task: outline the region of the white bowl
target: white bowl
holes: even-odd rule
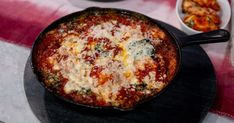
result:
[[[223,29],[227,29],[227,26],[231,17],[231,10],[230,5],[228,1],[229,0],[217,0],[218,4],[219,2],[220,8],[219,16],[221,20],[220,28]],[[182,13],[182,4],[183,0],[177,0],[176,7],[176,14],[179,20],[181,28],[184,32],[191,35],[191,34],[195,34],[203,32],[202,31],[198,31],[191,28],[186,25],[183,21],[183,19],[185,15],[186,14]]]

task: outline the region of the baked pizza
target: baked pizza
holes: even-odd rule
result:
[[[152,98],[168,85],[174,76],[177,66],[177,50],[175,44],[171,41],[171,37],[165,31],[160,28],[153,22],[148,19],[134,15],[126,14],[113,11],[96,11],[77,15],[72,18],[58,24],[47,31],[41,34],[38,40],[41,40],[34,46],[33,57],[33,67],[39,78],[45,87],[57,95],[76,103],[84,105],[102,107],[112,107],[122,109],[130,109],[147,99]]]

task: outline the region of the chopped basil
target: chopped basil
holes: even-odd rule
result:
[[[94,48],[96,52],[97,51],[99,53],[105,53],[110,51],[105,50],[103,42],[98,42],[95,46]]]
[[[98,43],[96,44],[94,49],[99,52],[102,52],[103,50],[102,46],[103,47],[101,44],[102,43]]]
[[[206,18],[209,23],[211,22],[211,19],[208,15],[207,18]]]
[[[90,88],[82,88],[79,90],[77,90],[77,93],[80,94],[90,95],[92,92]]]
[[[79,61],[80,61],[80,58],[78,57],[74,60]]]
[[[135,90],[139,91],[143,91],[143,90],[147,89],[147,84],[146,83],[142,83],[140,84],[132,84],[132,87],[136,89]]]
[[[170,72],[171,71],[167,70],[166,75],[169,76]]]
[[[142,40],[131,42],[128,46],[128,48],[131,54],[133,54],[135,60],[136,59],[142,59],[142,57],[148,56],[152,58],[156,57],[155,56],[155,49],[152,44],[151,44],[149,39],[142,39]]]
[[[46,79],[48,86],[53,87],[51,88],[56,88],[60,86],[61,85],[60,81],[59,76],[56,75],[51,73],[47,73]]]
[[[189,27],[193,27],[195,23],[194,22],[193,20],[189,20],[189,22],[187,22],[187,24]]]
[[[68,29],[69,30],[73,30],[75,28],[75,24],[71,22],[68,22],[66,25]]]
[[[86,92],[87,95],[90,95],[92,91],[90,90],[92,89],[87,89]]]
[[[105,50],[103,42],[98,42],[95,46],[94,48],[96,52],[97,50],[97,52],[102,54],[102,56],[106,57],[110,55],[111,53],[109,50]]]
[[[147,85],[146,83],[141,83],[143,84],[139,84],[137,87],[137,91],[138,90],[142,91],[146,89]]]

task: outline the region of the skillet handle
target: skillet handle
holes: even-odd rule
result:
[[[179,39],[180,43],[179,43],[181,47],[183,47],[193,45],[202,44],[211,43],[224,42],[228,41],[230,37],[230,33],[227,31],[222,29],[218,29],[220,30],[217,30],[209,32],[201,33],[197,34],[184,37],[182,37]]]

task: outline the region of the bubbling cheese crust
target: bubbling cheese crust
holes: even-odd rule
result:
[[[42,42],[38,47],[36,63],[37,63],[36,68],[42,76],[42,79],[46,86],[58,94],[72,101],[88,105],[97,106],[116,107],[124,109],[131,108],[141,101],[151,97],[161,91],[173,77],[176,70],[177,61],[176,50],[174,45],[166,33],[153,23],[133,17],[122,15],[111,13],[113,14],[104,14],[86,15],[68,22],[62,23],[56,28],[51,30],[44,35],[43,34]]]

